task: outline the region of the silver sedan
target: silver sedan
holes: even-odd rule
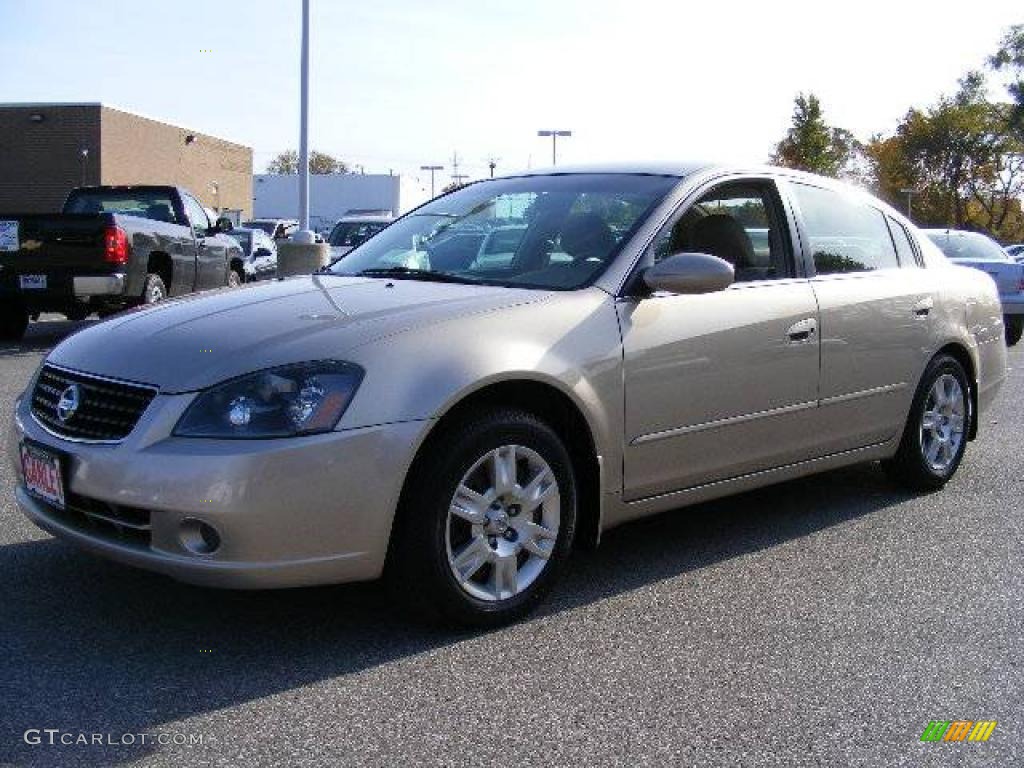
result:
[[[937,490],[952,477],[1005,375],[1006,352],[998,291],[987,274],[953,265],[903,217],[880,201],[831,181],[780,169],[686,165],[592,168],[521,175],[474,184],[433,201],[394,223],[323,273],[168,302],[113,318],[69,337],[50,353],[17,403],[9,443],[20,507],[38,526],[93,553],[195,583],[234,587],[285,587],[387,577],[399,597],[426,614],[451,622],[489,626],[521,617],[548,593],[574,545],[596,545],[603,531],[632,519],[852,463],[880,460],[892,478],[914,489]],[[481,243],[500,231],[502,246],[482,258]]]

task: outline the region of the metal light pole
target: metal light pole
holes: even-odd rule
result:
[[[440,165],[422,165],[419,170],[430,171],[431,187],[431,199],[435,198],[435,172],[438,171],[443,170],[444,166]]]
[[[299,229],[305,231],[309,231],[309,166],[308,143],[308,100],[309,78],[309,0],[302,0],[302,25],[301,48],[300,83],[300,129],[299,152]]]
[[[557,137],[572,137],[572,130],[539,130],[536,134],[540,137],[546,137],[550,136],[552,140],[552,166],[557,165]]]
[[[912,196],[915,191],[913,188],[908,188],[904,189],[901,189],[900,192],[907,195],[907,218],[911,220],[912,204]]]
[[[80,151],[81,161],[81,185],[86,186],[86,166],[89,150],[87,147],[82,147]]]

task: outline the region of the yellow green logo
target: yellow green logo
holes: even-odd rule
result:
[[[937,742],[942,741],[959,742],[963,741],[980,742],[987,741],[997,725],[997,721],[930,721],[920,738],[921,742]]]

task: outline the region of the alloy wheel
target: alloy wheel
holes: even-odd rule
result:
[[[506,600],[524,591],[537,579],[548,564],[556,546],[561,516],[560,492],[554,472],[542,456],[532,449],[518,445],[503,445],[480,457],[463,476],[450,502],[445,529],[447,557],[451,571],[460,587],[471,596],[489,602]]]
[[[941,475],[946,474],[958,455],[963,441],[967,409],[966,399],[964,391],[956,377],[948,373],[944,373],[935,380],[926,398],[920,425],[920,442],[922,454],[925,462],[932,471]]]

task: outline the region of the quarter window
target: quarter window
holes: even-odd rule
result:
[[[900,266],[883,212],[833,191],[794,182],[792,187],[803,218],[816,271],[819,275],[871,271]]]

